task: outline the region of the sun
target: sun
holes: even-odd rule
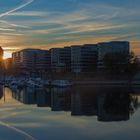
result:
[[[11,58],[12,56],[13,55],[9,52],[5,52],[4,50],[3,59]]]

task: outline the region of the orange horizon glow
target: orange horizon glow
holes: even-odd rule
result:
[[[89,38],[84,40],[80,41],[82,40],[79,41],[67,42],[60,43],[47,45],[40,45],[40,48],[44,50],[48,50],[52,48],[56,48],[57,45],[57,48],[63,48],[65,46],[77,45],[88,44],[95,44],[99,42],[101,42],[112,41],[106,38],[103,38],[99,40],[101,41],[94,39]],[[3,59],[12,58],[12,53],[20,50],[21,48],[21,50],[26,48],[28,47],[22,46],[20,46],[16,48],[13,47],[7,48],[8,47],[4,48],[3,46],[4,52]],[[130,41],[130,51],[133,51],[136,55],[140,55],[140,50],[139,45],[140,47],[140,42],[138,41]],[[28,48],[33,48],[35,49],[39,47],[33,45],[29,47]]]

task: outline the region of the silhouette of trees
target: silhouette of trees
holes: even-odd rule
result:
[[[131,75],[135,74],[138,70],[138,67],[139,63],[138,59],[132,51],[130,54],[124,53],[109,53],[105,55],[104,60],[104,64],[106,69],[113,74],[127,73],[127,74]]]

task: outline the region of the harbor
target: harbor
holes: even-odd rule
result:
[[[16,91],[18,89],[22,89],[26,87],[29,87],[33,89],[44,89],[48,87],[51,88],[56,87],[63,88],[68,87],[81,85],[86,86],[84,85],[97,86],[124,86],[135,87],[139,87],[140,85],[140,81],[139,79],[127,80],[93,80],[95,79],[91,80],[70,80],[72,81],[64,79],[62,80],[50,80],[52,79],[45,80],[40,78],[36,78],[28,77],[30,78],[18,77],[8,76],[0,80],[0,84],[11,89],[12,91]]]

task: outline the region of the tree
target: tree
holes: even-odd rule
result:
[[[110,53],[106,54],[104,58],[104,62],[105,68],[109,71],[114,74],[119,74],[123,73],[123,74],[125,73],[131,75],[132,75],[136,73],[138,69],[138,65],[139,63],[137,58],[133,52],[129,53],[131,54],[123,53]]]

